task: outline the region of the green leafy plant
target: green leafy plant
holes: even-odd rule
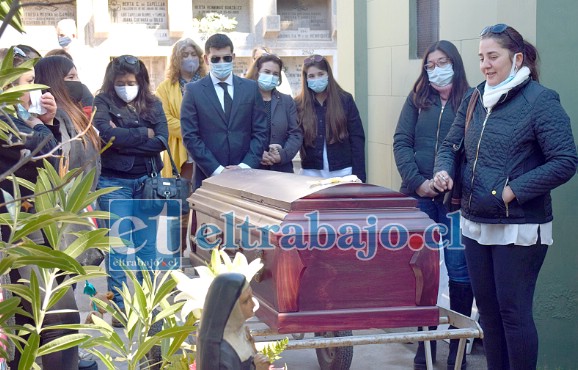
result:
[[[8,213],[0,214],[0,224],[9,226],[11,232],[7,237],[7,242],[0,242],[0,248],[5,256],[0,263],[0,274],[5,275],[12,269],[31,266],[30,275],[10,284],[5,284],[1,286],[18,297],[0,303],[0,312],[3,313],[1,323],[9,315],[20,314],[30,318],[34,324],[20,327],[3,325],[2,329],[13,342],[21,355],[19,369],[40,368],[34,363],[37,357],[76,346],[90,338],[88,334],[73,334],[64,336],[40,346],[41,335],[44,331],[58,329],[74,329],[74,326],[59,325],[45,326],[45,319],[48,314],[55,314],[59,312],[52,307],[76,284],[88,279],[107,276],[99,267],[81,265],[74,259],[90,248],[98,248],[106,252],[112,239],[106,236],[107,229],[94,229],[88,218],[104,218],[107,214],[98,211],[85,212],[86,207],[91,204],[100,194],[104,194],[115,189],[103,189],[96,192],[89,191],[95,176],[94,170],[83,176],[81,169],[71,171],[62,179],[48,161],[44,161],[44,168],[39,169],[37,184],[11,176],[14,187],[14,196],[3,192]],[[32,199],[37,212],[32,214],[21,211],[20,186],[33,190],[36,194]],[[69,225],[84,225],[86,229],[74,233],[75,239],[69,243],[62,242]],[[19,308],[21,300],[25,300],[31,308],[31,312],[26,312]],[[46,240],[46,244],[38,244],[31,235],[43,233],[42,241]]]
[[[281,359],[280,355],[286,348],[288,344],[289,339],[285,338],[274,343],[269,344],[262,349],[261,353],[267,357],[270,363],[274,363],[277,360]]]
[[[98,307],[108,312],[122,324],[127,340],[123,341],[119,335],[108,323],[96,316],[93,316],[95,326],[81,324],[81,328],[100,331],[101,336],[92,338],[82,344],[87,350],[100,358],[107,368],[115,370],[117,363],[126,363],[129,370],[154,367],[166,368],[171,364],[171,368],[178,368],[180,363],[191,361],[192,348],[186,345],[186,340],[193,330],[193,318],[183,323],[178,323],[175,313],[181,309],[185,302],[171,303],[170,298],[175,292],[176,283],[169,274],[155,271],[152,275],[142,267],[143,280],[141,285],[133,271],[126,271],[129,279],[133,284],[133,294],[125,283],[119,291],[125,303],[125,307],[122,311],[114,302],[108,303],[92,298]],[[101,348],[108,350],[106,353]]]

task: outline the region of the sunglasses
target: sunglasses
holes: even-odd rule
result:
[[[487,26],[481,31],[480,36],[481,37],[482,37],[490,33],[495,34],[500,34],[504,33],[520,48],[520,44],[518,40],[514,39],[508,30],[509,25],[501,23],[491,26]]]
[[[221,57],[217,56],[213,56],[210,58],[210,62],[214,64],[219,63],[222,61],[228,63],[232,62],[233,58],[233,56],[232,55],[229,55]]]
[[[312,64],[322,62],[320,61],[324,60],[324,57],[320,55],[312,55],[304,60],[304,65],[306,65],[307,66]]]
[[[117,71],[118,70],[123,66],[131,66],[138,74],[140,71],[140,67],[139,60],[137,57],[130,55],[123,55],[118,57],[113,60],[113,65]]]
[[[123,55],[116,58],[115,58],[114,62],[117,64],[125,63],[131,65],[137,65],[139,61],[137,57],[130,55]]]
[[[27,58],[27,56],[19,47],[15,46],[13,48],[13,55],[16,56],[23,58]]]

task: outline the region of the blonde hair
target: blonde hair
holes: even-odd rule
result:
[[[174,44],[170,58],[169,65],[166,72],[166,78],[168,79],[173,83],[177,83],[180,76],[181,62],[181,53],[183,49],[189,46],[193,47],[198,57],[199,61],[199,67],[197,71],[203,78],[207,73],[207,67],[204,61],[202,49],[190,38],[185,38],[178,41]]]

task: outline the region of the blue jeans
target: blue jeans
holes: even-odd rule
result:
[[[480,324],[484,332],[483,340],[488,370],[535,370],[537,365],[538,347],[538,336],[533,317],[532,305],[536,282],[548,248],[546,245],[521,246],[515,245],[481,245],[474,240],[463,236],[472,285],[480,317]]]
[[[109,256],[105,260],[106,271],[108,275],[107,280],[108,290],[114,293],[113,301],[122,309],[124,309],[124,301],[116,288],[122,289],[122,285],[126,283],[126,276],[121,266],[127,266],[136,262],[136,258],[145,261],[154,261],[156,256],[156,250],[154,234],[156,230],[150,227],[138,227],[132,222],[119,222],[113,219],[106,221],[106,226],[110,231],[111,223],[116,228],[113,234],[121,237],[125,242],[125,247],[111,248]],[[121,187],[119,189],[101,196],[98,201],[101,210],[109,212],[112,200],[132,200],[141,198],[144,182],[149,177],[147,175],[134,179],[129,179],[100,176],[97,189],[112,187]],[[114,210],[126,218],[131,217],[136,217],[146,222],[141,226],[148,226],[148,219],[133,202],[113,202]],[[131,266],[131,270],[137,270],[136,275],[138,280],[141,284],[143,277],[140,268]],[[134,262],[127,256],[134,255]]]
[[[450,281],[461,283],[470,283],[468,268],[463,248],[446,248],[444,251],[444,260],[448,273],[448,277]],[[462,233],[452,233],[452,226],[451,221],[447,216],[447,211],[443,204],[442,200],[438,198],[425,198],[417,197],[418,204],[418,208],[429,216],[435,222],[446,226],[450,235],[459,235]],[[454,222],[455,227],[459,227],[459,222]]]

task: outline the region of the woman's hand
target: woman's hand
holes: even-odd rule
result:
[[[51,125],[53,124],[53,120],[56,114],[57,109],[57,105],[55,101],[54,96],[49,92],[47,92],[43,94],[42,93],[40,102],[42,107],[46,109],[46,113],[38,116],[38,117],[44,124]]]
[[[443,170],[436,173],[433,178],[433,184],[435,188],[436,189],[440,192],[445,192],[451,190],[453,187],[453,180],[448,174],[445,170]]]
[[[505,186],[502,193],[502,198],[505,204],[508,204],[516,198],[516,197],[511,188],[509,187],[511,186]]]
[[[416,191],[417,194],[421,197],[428,197],[432,198],[437,196],[439,193],[435,191],[435,189],[433,186],[433,181],[431,180],[425,180],[419,187]]]
[[[280,154],[277,152],[273,153],[269,151],[265,151],[267,152],[263,152],[263,154],[261,162],[262,165],[269,166],[273,165],[277,163],[280,163],[281,159]]]
[[[271,364],[266,356],[260,353],[259,353],[254,356],[253,361],[257,370],[268,370]]]

